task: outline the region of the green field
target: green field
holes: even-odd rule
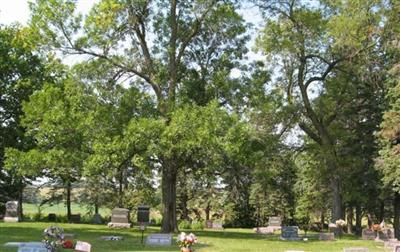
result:
[[[384,251],[383,247],[383,243],[372,241],[363,241],[353,236],[345,236],[340,240],[328,242],[317,241],[315,238],[308,241],[300,241],[296,242],[286,241],[280,241],[279,235],[269,236],[262,236],[254,234],[251,229],[228,229],[223,231],[215,231],[207,230],[194,232],[198,237],[199,243],[195,245],[196,252],[236,252],[253,251],[282,252],[286,250],[303,250],[309,252],[342,252],[344,247],[357,247],[361,246],[370,248],[370,252]],[[64,228],[66,233],[72,233],[76,235],[76,240],[91,242],[93,252],[120,251],[179,251],[178,246],[174,245],[170,247],[149,247],[141,245],[141,234],[137,227],[127,230],[117,230],[109,229],[104,225],[74,224],[56,224]],[[0,222],[0,244],[12,241],[40,241],[42,238],[41,234],[45,228],[54,223],[6,223]],[[120,235],[124,237],[125,241],[103,241],[99,238],[104,235]],[[0,247],[0,250],[6,252],[16,251],[16,248],[8,248]],[[160,228],[150,227],[145,233],[157,232]]]
[[[64,204],[60,203],[61,204],[51,205],[44,205],[42,208],[42,216],[46,216],[50,213],[54,213],[58,215],[66,215],[66,207]],[[72,212],[73,214],[77,214],[86,215],[88,211],[88,209],[78,204],[72,203],[71,206]],[[24,214],[35,214],[39,211],[36,205],[27,203],[23,203],[23,208]],[[111,210],[104,208],[100,208],[99,211],[102,216],[106,216],[111,214]]]

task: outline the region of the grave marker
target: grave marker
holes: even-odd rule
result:
[[[393,252],[400,252],[400,245],[395,245],[394,248]]]
[[[92,219],[92,223],[97,224],[102,224],[102,219],[100,214],[94,214],[93,218]]]
[[[284,226],[282,227],[281,238],[283,240],[300,240],[300,238],[298,236],[298,227],[296,226]]]
[[[347,248],[344,248],[344,252],[369,252],[369,249],[364,247],[351,247]]]
[[[362,239],[365,240],[374,240],[376,238],[376,234],[375,231],[368,229],[363,229],[362,232]]]
[[[75,248],[75,251],[90,252],[91,252],[91,244],[87,243],[88,242],[77,241]]]
[[[26,242],[28,243],[23,243],[19,244],[18,248],[18,252],[50,252],[50,250],[46,248],[46,247],[43,243],[39,242]]]
[[[137,222],[139,223],[148,224],[150,221],[150,207],[148,206],[140,206],[138,207]]]
[[[335,240],[335,238],[334,233],[330,232],[331,233],[319,233],[319,240],[324,241],[331,241]]]
[[[54,213],[49,213],[48,216],[48,221],[51,222],[56,222],[56,214]]]
[[[129,228],[131,227],[130,218],[130,213],[128,209],[120,208],[114,208],[112,211],[111,221],[112,222],[108,223],[108,227],[113,228]]]
[[[70,219],[70,223],[80,223],[81,221],[81,215],[79,214],[71,214]]]
[[[168,246],[172,245],[172,234],[165,234],[159,233],[155,233],[147,236],[146,241],[146,245],[161,246]]]
[[[18,201],[10,201],[6,202],[6,211],[4,219],[4,222],[18,222],[20,221],[19,216],[19,210],[20,212],[18,205]]]

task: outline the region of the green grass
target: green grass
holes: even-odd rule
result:
[[[279,235],[269,236],[262,236],[254,234],[251,229],[230,229],[222,231],[213,231],[209,230],[195,231],[200,243],[195,245],[196,252],[243,252],[245,251],[282,252],[289,249],[296,250],[303,250],[309,252],[342,252],[344,247],[357,247],[361,246],[370,248],[370,252],[384,251],[383,247],[383,243],[372,241],[362,241],[353,236],[344,236],[341,240],[326,242],[318,241],[314,238],[306,242],[302,241],[280,241]],[[76,235],[76,240],[86,241],[92,244],[92,252],[121,251],[127,252],[132,251],[179,251],[178,246],[174,245],[170,247],[154,247],[142,246],[140,241],[141,235],[137,227],[127,230],[121,230],[109,229],[104,225],[74,224],[56,224],[64,228],[66,233],[72,233]],[[43,229],[55,223],[30,222],[14,223],[6,223],[0,222],[0,245],[12,241],[41,241]],[[99,238],[104,235],[121,235],[126,239],[123,241],[103,241]],[[15,248],[8,248],[0,247],[0,251],[5,252],[17,251]],[[145,233],[157,232],[160,228],[150,227]]]
[[[54,213],[57,215],[66,215],[66,207],[64,204],[60,203],[61,204],[51,205],[53,206],[48,205],[44,205],[42,208],[42,216],[46,216],[50,213]],[[34,214],[38,212],[38,209],[36,205],[27,203],[23,203],[23,208],[24,214]],[[78,214],[85,215],[88,211],[89,210],[85,208],[78,204],[72,203],[71,205],[72,213],[74,214]],[[103,208],[99,208],[99,213],[103,216],[110,215],[111,211],[109,209]]]

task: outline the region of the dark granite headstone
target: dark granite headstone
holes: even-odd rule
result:
[[[81,221],[81,215],[79,214],[71,214],[70,218],[70,222],[73,223],[80,223]]]
[[[100,214],[94,214],[93,218],[92,219],[92,223],[96,224],[100,224],[102,223],[102,219]]]
[[[299,236],[298,235],[298,227],[296,226],[283,226],[281,230],[281,239],[286,240],[300,240]]]
[[[7,202],[6,203],[6,211],[4,219],[4,222],[16,222],[20,221],[18,215],[19,217],[19,212],[18,201],[9,201]]]
[[[48,221],[52,222],[56,222],[56,218],[57,220],[56,215],[55,213],[49,213],[48,216]]]
[[[137,222],[140,223],[149,223],[150,221],[150,207],[148,206],[140,206],[138,207]]]

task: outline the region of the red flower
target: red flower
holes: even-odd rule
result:
[[[74,244],[73,241],[69,240],[65,240],[62,245],[62,247],[68,249],[72,249],[74,248]]]

